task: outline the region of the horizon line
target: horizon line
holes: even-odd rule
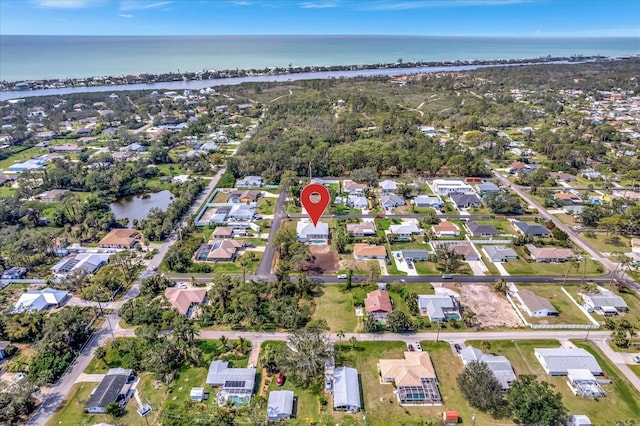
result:
[[[501,35],[461,35],[439,34],[395,34],[373,33],[318,33],[296,34],[274,34],[270,33],[260,34],[160,34],[4,34],[0,33],[0,37],[7,36],[36,37],[317,37],[321,36],[326,37],[448,37],[471,38],[511,38],[534,39],[546,38],[597,39],[636,38],[640,39],[640,35],[607,35],[603,36],[591,35],[509,35],[505,34]]]

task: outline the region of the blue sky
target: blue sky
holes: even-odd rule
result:
[[[640,0],[394,0],[174,0],[0,0],[0,34],[59,35],[245,35],[268,34],[380,34],[405,35],[516,36],[534,37],[557,36],[625,36],[640,37]]]

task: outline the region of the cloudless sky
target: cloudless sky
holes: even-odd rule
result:
[[[31,35],[238,35],[279,34],[379,34],[404,35],[517,36],[534,37],[559,36],[597,37],[602,36],[623,36],[640,37],[640,0],[213,0],[207,1],[183,0],[0,0],[0,35],[12,34]]]

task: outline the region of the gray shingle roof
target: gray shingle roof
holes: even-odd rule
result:
[[[595,375],[602,375],[602,370],[595,358],[585,350],[581,348],[564,348],[534,348],[534,352],[543,365],[546,371],[550,374],[559,374],[566,375],[568,369],[586,369]]]

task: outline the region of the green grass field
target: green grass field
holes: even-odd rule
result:
[[[347,332],[354,332],[359,331],[360,325],[360,320],[355,314],[353,302],[353,297],[351,293],[341,291],[341,286],[328,286],[324,285],[321,289],[320,295],[314,299],[316,304],[312,319],[315,320],[320,320],[324,319],[332,332],[336,332],[340,330]]]
[[[0,161],[0,169],[6,170],[15,163],[19,162],[23,162],[35,156],[44,154],[48,153],[48,150],[41,148],[32,147],[12,155]]]
[[[528,262],[520,258],[503,263],[504,267],[510,275],[558,275],[562,276],[566,274],[571,264],[567,262],[566,263]],[[586,275],[595,275],[603,273],[602,266],[597,262],[587,258],[586,263]],[[574,267],[570,267],[569,275],[582,275],[584,267],[582,265],[578,268]]]
[[[623,252],[627,252],[631,251],[631,247],[630,238],[625,236],[619,235],[619,243],[615,245],[609,242],[605,242],[606,232],[599,232],[595,234],[595,238],[590,238],[586,236],[583,233],[579,236],[595,248],[600,251],[604,253]]]

